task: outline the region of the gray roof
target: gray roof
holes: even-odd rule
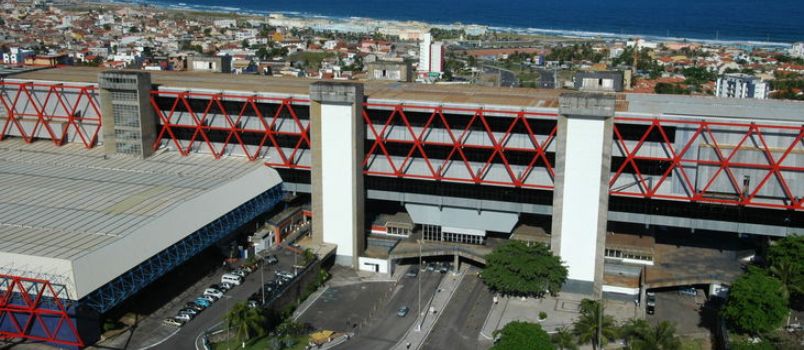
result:
[[[216,160],[204,156],[182,157],[174,152],[164,152],[144,161],[122,156],[104,157],[101,148],[87,150],[74,144],[56,148],[46,140],[27,145],[17,140],[0,142],[0,182],[7,184],[0,197],[0,252],[6,252],[66,259],[73,259],[130,233],[144,222],[165,212],[184,201],[254,169],[255,164],[239,159]]]
[[[46,279],[65,287],[62,297],[77,300],[145,260],[258,195],[282,183],[276,171],[258,162],[250,162],[242,158],[215,159],[204,155],[180,156],[177,152],[163,151],[145,160],[120,155],[104,156],[101,147],[86,149],[76,143],[58,147],[45,140],[26,145],[19,138],[0,142],[0,224],[0,273]]]

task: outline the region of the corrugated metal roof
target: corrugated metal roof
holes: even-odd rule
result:
[[[76,144],[55,147],[46,140],[25,145],[21,140],[7,140],[0,144],[0,210],[0,252],[72,260],[89,253],[124,237],[146,223],[189,199],[232,180],[263,165],[239,159],[215,160],[208,156],[198,155],[183,157],[174,152],[162,152],[146,160],[120,156],[105,156],[100,148],[88,150]]]

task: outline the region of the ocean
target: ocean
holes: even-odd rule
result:
[[[480,0],[267,0],[261,1],[238,0],[134,0],[138,2],[212,10],[261,13],[275,12],[292,14],[337,17],[363,17],[393,20],[412,20],[440,24],[460,23],[488,25],[492,29],[588,36],[634,36],[719,41],[738,41],[758,43],[790,43],[804,40],[804,0],[548,0],[502,0],[498,1]]]

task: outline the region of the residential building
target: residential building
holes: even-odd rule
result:
[[[368,63],[366,67],[368,72],[367,76],[369,80],[382,80],[389,81],[410,82],[412,79],[412,68],[410,62],[401,62],[375,61],[377,62]]]
[[[743,98],[768,99],[769,89],[768,83],[757,77],[751,75],[739,73],[732,74],[726,74],[718,78],[716,86],[716,96],[720,97],[735,98]]]
[[[588,91],[604,91],[619,92],[623,91],[624,85],[624,79],[623,72],[619,71],[580,71],[575,74],[575,80],[574,85],[576,89]]]
[[[187,56],[187,69],[190,71],[211,72],[226,73],[230,73],[232,69],[232,57],[227,55],[223,56],[216,56],[212,57],[200,56]]]
[[[33,50],[29,50],[16,47],[12,47],[8,52],[3,54],[3,63],[11,65],[20,65],[24,64],[26,58],[31,57],[35,54]]]
[[[804,42],[797,42],[792,45],[792,46],[789,50],[789,55],[796,58],[804,58]]]

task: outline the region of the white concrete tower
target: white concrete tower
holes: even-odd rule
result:
[[[419,44],[419,62],[417,70],[420,72],[430,72],[431,57],[432,43],[432,38],[431,33],[428,32],[423,35],[421,40]]]
[[[551,239],[551,248],[568,265],[568,280],[562,289],[569,292],[598,296],[602,294],[603,258],[608,208],[608,184],[610,176],[613,118],[615,107],[615,95],[598,93],[572,93],[561,95],[560,100],[556,154],[556,169]]]
[[[310,94],[311,102],[310,111],[311,123],[312,165],[311,178],[312,190],[313,242],[337,244],[336,264],[358,268],[358,256],[364,249],[365,244],[364,227],[364,209],[365,191],[363,183],[362,162],[364,155],[364,122],[362,117],[363,91],[363,84],[322,81],[310,85]]]

